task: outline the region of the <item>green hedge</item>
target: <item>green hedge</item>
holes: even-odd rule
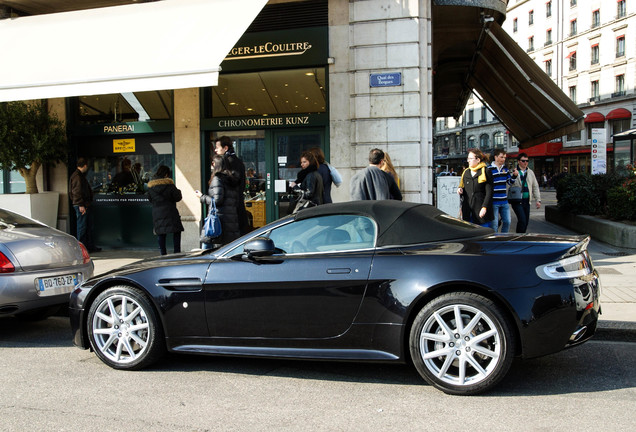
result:
[[[613,173],[597,175],[583,173],[581,174],[567,175],[560,179],[557,185],[557,194],[558,208],[579,215],[604,215],[616,220],[636,220],[636,177]]]

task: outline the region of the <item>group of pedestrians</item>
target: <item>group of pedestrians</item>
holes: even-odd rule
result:
[[[509,232],[511,222],[510,205],[517,218],[516,233],[525,233],[529,222],[530,210],[530,203],[534,201],[537,208],[541,207],[541,200],[538,181],[534,173],[528,166],[529,159],[527,153],[520,153],[518,157],[518,165],[510,170],[505,164],[507,155],[504,149],[496,149],[493,155],[493,162],[489,165],[488,156],[478,149],[470,149],[467,156],[468,167],[462,174],[457,192],[460,197],[460,212],[462,219],[483,226],[492,228],[496,232],[501,228],[501,232],[505,233]]]

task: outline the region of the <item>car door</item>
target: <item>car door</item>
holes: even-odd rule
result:
[[[269,257],[256,259],[236,258],[242,251],[242,247],[213,262],[205,281],[206,311],[210,336],[215,337],[280,339],[289,338],[319,339],[336,337],[346,332],[355,318],[364,295],[371,266],[375,241],[375,225],[361,216],[336,215],[297,221],[276,228],[267,234],[282,252]]]

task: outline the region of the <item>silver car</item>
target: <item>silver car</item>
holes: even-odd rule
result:
[[[68,305],[69,294],[79,283],[93,276],[94,265],[85,247],[73,237],[39,222],[0,208],[0,317],[10,315],[33,319],[43,318],[57,311],[61,305]]]

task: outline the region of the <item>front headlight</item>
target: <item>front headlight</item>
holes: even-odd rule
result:
[[[539,266],[536,268],[536,272],[539,277],[546,280],[582,278],[591,273],[591,268],[588,260],[585,254],[581,253],[571,257],[563,258],[555,262]]]

